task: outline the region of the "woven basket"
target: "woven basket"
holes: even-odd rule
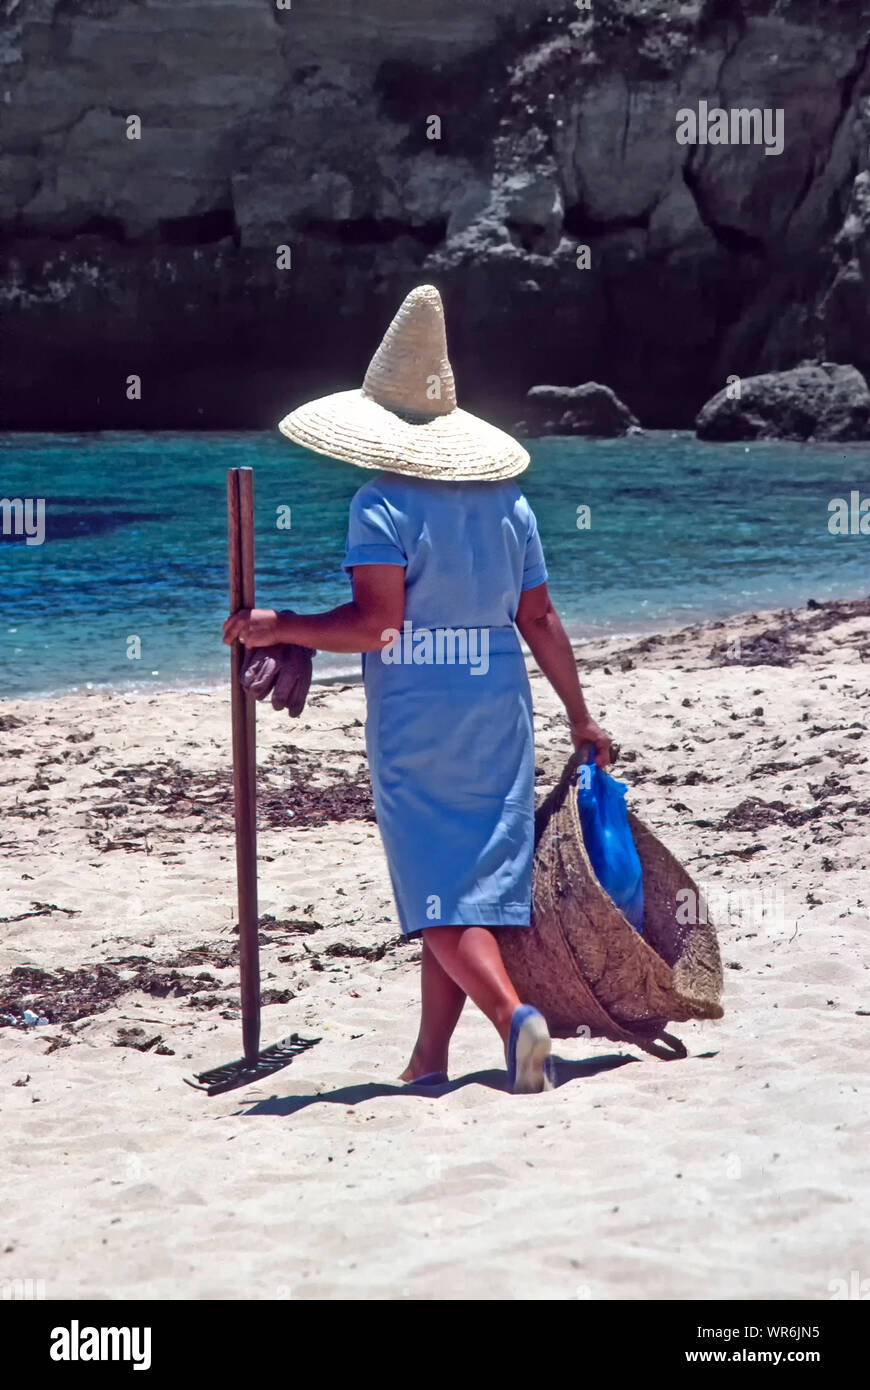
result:
[[[532,929],[500,932],[499,940],[505,964],[520,998],[543,1012],[553,1037],[569,1037],[580,1033],[633,1043],[664,1059],[687,1055],[680,1041],[665,1032],[668,1022],[721,1018],[722,967],[713,924],[691,920],[704,914],[690,909],[701,902],[698,886],[647,826],[629,811],[629,820],[643,872],[644,900],[643,936],[637,933],[598,882],[585,851],[576,798],[576,772],[583,758],[577,753],[567,763],[557,786],[540,806],[536,818]],[[676,898],[681,890],[695,896]]]

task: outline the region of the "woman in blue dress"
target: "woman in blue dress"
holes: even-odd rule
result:
[[[545,562],[533,512],[514,479],[528,464],[528,455],[514,439],[457,407],[440,295],[429,285],[407,296],[371,363],[361,390],[339,393],[301,406],[280,423],[285,436],[320,453],[377,471],[352,500],[345,561],[354,588],[352,601],[327,613],[306,616],[263,609],[243,610],[227,619],[223,639],[258,646],[292,642],[335,652],[362,652],[367,705],[366,742],[376,811],[403,934],[423,936],[420,1031],[402,1079],[419,1086],[445,1081],[450,1040],[467,996],[491,1019],[504,1044],[511,1091],[545,1090],[550,1041],[544,1017],[519,999],[503,965],[498,940],[500,930],[530,929],[534,812],[533,708],[519,633],[565,705],[574,747],[592,743],[600,766],[609,762],[611,740],[587,712],[570,643],[548,596]]]

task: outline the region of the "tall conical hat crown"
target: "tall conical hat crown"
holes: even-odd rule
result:
[[[388,409],[420,415],[445,415],[456,409],[457,404],[454,378],[448,357],[444,311],[440,294],[435,287],[427,285],[412,290],[398,310],[369,366],[364,379],[362,392]]]
[[[440,293],[433,285],[422,285],[411,291],[402,303],[370,363],[361,390],[339,392],[301,405],[280,421],[279,428],[289,439],[316,452],[366,468],[438,481],[495,481],[516,476],[528,466],[529,454],[511,436],[457,406],[454,377],[448,357],[444,311]]]

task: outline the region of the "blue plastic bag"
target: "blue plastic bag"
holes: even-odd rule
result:
[[[629,825],[625,800],[627,785],[616,780],[593,762],[578,770],[578,809],[586,851],[598,881],[635,929],[642,933],[643,913],[643,887],[641,866]]]

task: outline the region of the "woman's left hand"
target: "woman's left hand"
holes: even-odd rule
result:
[[[614,759],[612,737],[588,716],[584,719],[571,722],[570,726],[573,743],[576,751],[590,747],[596,764],[604,770]]]
[[[228,645],[239,639],[245,647],[260,647],[273,645],[280,641],[277,633],[278,615],[275,610],[253,608],[239,610],[227,618],[223,626],[223,642]]]

